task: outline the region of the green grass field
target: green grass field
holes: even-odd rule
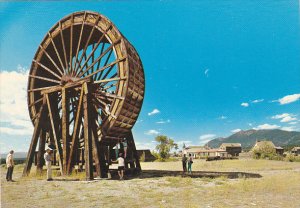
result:
[[[1,166],[1,207],[95,207],[223,207],[291,207],[300,208],[300,163],[265,160],[255,160],[248,158],[249,159],[215,161],[207,162],[203,160],[195,160],[193,167],[193,171],[208,171],[221,172],[228,171],[233,172],[237,171],[260,174],[262,178],[245,178],[229,179],[223,176],[216,178],[195,178],[176,176],[170,176],[160,177],[156,176],[143,178],[136,178],[121,181],[117,180],[108,180],[84,181],[84,174],[74,175],[65,179],[81,179],[78,181],[57,181],[47,182],[44,176],[35,177],[33,172],[29,177],[21,178],[22,168],[22,164],[15,167],[14,178],[17,182],[9,183],[5,181],[6,168]],[[142,163],[142,170],[181,170],[181,161],[175,162],[156,162]],[[57,179],[62,179],[62,177],[54,177]]]

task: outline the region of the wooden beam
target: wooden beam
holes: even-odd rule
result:
[[[90,97],[88,86],[87,82],[83,84],[84,92],[83,99],[84,127],[84,136],[85,160],[85,164],[86,180],[92,180],[94,179],[93,174],[93,166],[92,147],[92,134],[90,122]]]
[[[136,148],[133,136],[132,131],[130,131],[127,136],[126,138],[128,145],[132,151],[134,159],[135,159],[136,171],[139,171],[137,172],[141,171],[141,167],[140,164],[139,159]]]
[[[46,135],[46,131],[42,129],[41,128],[40,135],[39,144],[37,158],[37,172],[38,174],[42,174],[43,164],[44,166],[44,161],[43,156],[45,152]]]
[[[34,131],[33,134],[30,146],[28,152],[26,161],[25,166],[23,172],[23,176],[27,176],[30,172],[30,171],[32,164],[35,151],[40,133],[41,129],[41,124],[43,120],[45,117],[45,113],[46,109],[45,108],[46,103],[46,99],[44,96],[43,101],[39,111],[39,115],[35,123]]]
[[[63,150],[63,170],[65,175],[67,172],[67,165],[68,163],[70,146],[69,141],[69,101],[69,97],[66,89],[64,88],[62,88],[62,132]]]
[[[83,96],[84,92],[83,87],[82,87],[79,100],[78,102],[77,111],[75,119],[74,128],[72,138],[72,145],[70,149],[70,153],[68,161],[67,169],[67,173],[70,174],[72,170],[72,168],[75,162],[74,152],[78,149],[79,135],[80,126],[82,121],[82,110]]]
[[[57,111],[57,107],[56,105],[54,109],[51,105],[51,104],[48,93],[47,95],[46,93],[46,97],[48,108],[52,133],[55,143],[57,151],[59,158],[58,156],[60,171],[63,176],[63,167],[62,150],[60,140],[58,136],[58,128],[59,130],[58,121],[59,120],[57,117],[58,113]],[[54,98],[50,99],[53,100],[53,99]]]

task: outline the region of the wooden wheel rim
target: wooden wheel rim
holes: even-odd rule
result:
[[[101,43],[108,44],[107,47],[111,46],[111,53],[114,57],[114,61],[102,66],[103,68],[111,63],[117,72],[116,80],[107,83],[115,83],[115,95],[110,104],[110,108],[104,123],[99,123],[99,134],[103,134],[108,137],[124,137],[131,129],[135,123],[140,112],[144,96],[144,88],[145,84],[142,63],[135,49],[118,30],[111,21],[102,15],[94,12],[86,11],[73,13],[67,16],[54,25],[47,34],[38,48],[32,63],[29,75],[28,86],[28,106],[31,119],[34,125],[41,103],[41,88],[50,88],[56,85],[60,85],[62,81],[68,81],[67,75],[73,74],[77,65],[81,67],[80,63],[76,65],[77,55],[80,60],[78,51],[82,51],[82,56],[89,50],[84,50],[87,43],[88,47],[97,43],[102,36]],[[101,56],[101,52],[98,57],[93,55],[93,59],[92,63]],[[73,75],[70,80],[75,82],[82,77],[73,80]],[[84,68],[88,69],[92,64]],[[100,71],[94,75],[99,75]],[[81,64],[86,63],[83,60]],[[94,53],[99,49],[97,48]]]

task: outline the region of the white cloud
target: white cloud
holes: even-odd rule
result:
[[[276,129],[280,127],[281,126],[275,125],[267,124],[264,124],[260,125],[253,129],[257,130],[261,130]]]
[[[296,130],[295,126],[290,126],[288,127],[282,127],[281,130],[288,131],[296,131]]]
[[[218,118],[218,119],[223,120],[227,119],[227,117],[223,115],[219,117]]]
[[[240,106],[246,107],[250,106],[248,105],[250,104],[245,102],[240,104],[242,105]]]
[[[171,122],[169,118],[168,120],[161,120],[155,123],[160,124],[170,123]]]
[[[289,122],[290,125],[294,125],[298,123],[299,122],[295,121],[293,122]]]
[[[288,116],[284,118],[279,122],[288,122],[292,121],[297,120],[296,118],[289,116]]]
[[[138,150],[148,149],[153,150],[155,149],[155,143],[151,142],[141,143],[142,142],[137,142],[135,143]]]
[[[208,142],[217,136],[214,134],[203,134],[205,135],[201,135],[199,138],[201,146],[202,145],[206,144]]]
[[[150,130],[144,133],[147,135],[158,135],[160,132],[156,130]]]
[[[281,119],[280,122],[288,122],[293,121],[298,119],[294,116],[296,115],[285,113],[281,114],[277,114],[279,115],[272,116],[272,119]]]
[[[236,133],[241,131],[241,129],[235,129],[230,131],[233,133]]]
[[[206,69],[204,72],[205,76],[208,77],[208,73],[210,69]]]
[[[7,124],[4,128],[3,125],[0,129],[0,132],[4,134],[15,135],[31,135],[33,132],[33,126],[30,120],[28,111],[27,100],[27,92],[28,70],[26,72],[25,69],[18,65],[18,71],[0,71],[0,115],[1,121]]]
[[[264,101],[264,99],[255,99],[257,100],[253,100],[252,103],[259,103]]]
[[[159,113],[161,112],[157,109],[153,109],[149,114],[148,112],[148,116],[151,116]]]
[[[189,140],[178,140],[180,141],[175,141],[175,143],[177,143],[179,148],[181,148],[183,145],[184,143],[187,147],[188,146],[193,142]]]
[[[279,114],[271,117],[274,119],[280,119],[284,118],[288,116],[290,116],[290,114],[286,113],[282,113],[284,114]]]
[[[284,97],[279,99],[278,102],[282,105],[291,103],[296,101],[300,99],[300,94],[294,94],[285,96]]]

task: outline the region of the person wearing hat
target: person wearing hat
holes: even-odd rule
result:
[[[52,177],[52,171],[51,167],[52,159],[52,151],[53,153],[52,149],[48,148],[47,149],[44,155],[45,162],[47,169],[47,181],[51,181],[53,180]]]
[[[12,149],[7,156],[6,159],[7,170],[6,179],[8,181],[13,181],[12,178],[13,171],[14,167],[14,163],[13,156],[14,152]]]

